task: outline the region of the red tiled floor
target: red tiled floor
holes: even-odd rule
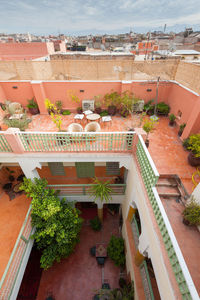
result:
[[[184,207],[181,203],[177,203],[174,199],[163,199],[162,202],[177,240],[180,247],[186,263],[189,270],[194,283],[200,296],[200,239],[200,234],[195,226],[187,226],[182,223],[182,212]]]
[[[8,195],[7,196],[4,191],[0,196],[0,215],[1,213],[0,224],[1,231],[0,238],[0,278],[2,276],[11,254],[22,225],[30,205],[30,199],[27,199],[25,195],[21,195],[10,201]]]
[[[88,220],[86,220],[82,228],[80,238],[80,242],[76,247],[75,251],[69,258],[61,260],[61,263],[55,263],[52,268],[43,272],[39,290],[37,300],[42,300],[46,297],[51,294],[60,300],[69,299],[78,300],[82,299],[89,300],[101,286],[102,282],[102,267],[98,266],[95,257],[90,256],[89,249],[97,243],[103,242],[108,243],[112,233],[118,236],[118,227],[119,221],[118,216],[112,216],[108,215],[104,221],[102,230],[99,232],[95,232],[90,228]],[[107,258],[104,267],[104,277],[109,283],[112,289],[118,287],[119,272],[119,268],[115,267],[114,263]]]

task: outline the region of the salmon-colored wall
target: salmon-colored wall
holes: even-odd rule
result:
[[[5,100],[9,100],[13,102],[17,102],[21,103],[24,107],[28,104],[27,101],[27,99],[29,99],[33,98],[34,95],[31,83],[29,82],[1,82],[0,85],[4,93],[4,95],[0,93],[0,101],[4,102]],[[16,85],[17,89],[14,88]]]
[[[198,96],[183,88],[177,84],[172,84],[169,95],[169,102],[168,102],[171,108],[171,113],[173,113],[176,115],[178,115],[178,111],[182,112],[181,119],[180,117],[179,122],[180,124],[184,123],[187,123],[188,120],[196,102],[199,101],[200,101]]]
[[[45,178],[48,182],[50,184],[88,184],[93,183],[93,182],[92,178],[77,178],[76,168],[77,167],[73,166],[64,167],[66,175],[64,176],[52,176],[49,167],[45,166],[44,165],[41,169],[37,169],[38,173],[41,178]],[[95,176],[100,180],[110,180],[111,183],[114,183],[114,180],[117,176],[110,175],[110,176],[106,174],[106,167],[104,166],[95,166]],[[124,172],[124,168],[123,166],[120,170],[120,175],[123,176]]]
[[[150,82],[133,82],[132,85],[132,91],[135,95],[141,99],[145,100],[145,102],[150,101],[148,100],[154,99],[155,101],[156,95],[156,82],[148,83]],[[172,84],[173,83],[169,83],[163,82],[164,83],[159,83],[158,94],[158,102],[163,102],[168,103],[168,100],[170,91]],[[151,91],[147,91],[147,89],[151,89]]]
[[[54,53],[54,50],[53,43],[35,42],[29,43],[0,43],[0,60],[16,60],[33,59],[39,57],[46,56],[46,55]]]
[[[44,82],[43,84],[45,91],[46,96],[54,103],[58,100],[61,100],[63,104],[63,108],[68,109],[76,108],[81,105],[81,103],[79,104],[71,100],[70,93],[71,93],[79,97],[80,100],[88,99],[94,99],[94,96],[99,95],[104,95],[112,90],[116,91],[120,93],[121,91],[121,82]],[[80,90],[84,90],[84,92],[80,92]]]

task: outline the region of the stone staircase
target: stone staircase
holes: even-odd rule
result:
[[[181,202],[185,205],[186,201],[189,197],[189,195],[185,189],[178,175],[172,174],[162,174],[160,176],[156,186],[158,193],[161,199],[173,199],[177,202]]]

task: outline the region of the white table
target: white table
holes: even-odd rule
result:
[[[95,113],[91,114],[90,114],[86,116],[87,120],[90,121],[95,121],[100,119],[100,115]]]

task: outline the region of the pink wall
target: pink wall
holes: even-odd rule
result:
[[[32,59],[48,55],[49,51],[53,52],[51,50],[53,44],[54,43],[48,43],[48,44],[52,44],[52,45],[48,45],[47,49],[47,43],[40,42],[33,42],[31,43],[0,43],[0,59],[3,60],[17,60]]]
[[[31,83],[29,82],[0,82],[0,86],[2,90],[4,93],[4,95],[0,93],[0,101],[3,102],[5,101],[3,100],[8,100],[21,103],[24,107],[27,105],[27,99],[29,99],[33,98],[34,95]],[[14,88],[16,85],[17,89]]]
[[[156,95],[156,82],[148,83],[150,82],[133,82],[132,85],[132,91],[135,95],[136,96],[144,100],[147,102],[152,99],[154,99],[155,101]],[[171,87],[172,84],[170,83],[162,82],[164,83],[159,83],[158,94],[158,102],[163,102],[168,103],[168,100]],[[147,91],[147,89],[151,89],[151,91]]]
[[[4,102],[5,99],[13,101],[20,102],[23,106],[27,106],[27,99],[31,99],[34,95],[39,107],[41,115],[47,113],[44,103],[44,98],[49,98],[54,103],[58,100],[62,101],[64,109],[70,109],[73,113],[80,104],[73,102],[70,97],[70,90],[74,94],[78,96],[80,100],[87,99],[94,99],[94,95],[105,95],[107,92],[116,91],[120,93],[126,90],[130,90],[138,97],[145,100],[145,102],[156,97],[156,83],[146,82],[82,82],[60,82],[56,81],[52,82],[7,82],[0,82],[0,101]],[[200,98],[186,89],[174,83],[164,82],[159,83],[158,102],[162,101],[170,105],[172,114],[178,115],[178,111],[182,112],[180,119],[177,119],[177,124],[188,123],[184,130],[182,137],[185,138],[190,134],[200,132]],[[17,86],[17,89],[13,89],[13,86]],[[147,89],[152,89],[148,93]],[[79,91],[83,89],[83,93]]]
[[[198,100],[198,96],[192,93],[186,89],[182,87],[177,84],[172,84],[171,87],[169,97],[169,104],[171,108],[171,113],[173,113],[176,115],[178,115],[178,111],[181,111],[182,113],[181,117],[179,121],[180,125],[182,123],[187,123],[188,120],[195,104]]]
[[[104,95],[112,90],[118,91],[120,94],[121,90],[121,82],[44,82],[43,84],[46,95],[54,104],[56,100],[61,100],[63,103],[63,108],[69,109],[74,108],[74,109],[82,105],[76,103],[71,100],[70,95],[71,91],[73,92],[72,93],[79,97],[80,100],[87,99],[94,99],[95,94],[96,95]],[[80,92],[80,90],[84,90],[84,92]]]

